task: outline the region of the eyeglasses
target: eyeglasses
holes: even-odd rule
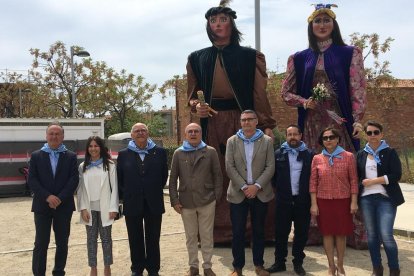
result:
[[[380,130],[375,130],[373,131],[366,131],[367,136],[376,136],[380,134],[381,133]]]
[[[322,139],[324,141],[329,141],[330,140],[331,141],[337,138],[337,136],[335,135],[331,135],[327,136],[323,136]]]
[[[313,23],[316,24],[328,24],[332,22],[332,19],[328,17],[324,18],[317,18],[313,20]]]
[[[188,130],[187,133],[190,134],[196,134],[200,133],[200,130],[196,129],[194,130]]]
[[[145,133],[149,130],[145,129],[137,129],[132,132],[136,133]]]
[[[251,122],[257,119],[258,118],[242,118],[244,119],[240,119],[242,123],[243,122]]]

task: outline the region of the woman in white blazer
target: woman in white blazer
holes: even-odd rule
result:
[[[98,136],[90,136],[87,141],[85,155],[85,161],[79,165],[79,170],[80,180],[77,195],[78,210],[80,213],[80,223],[86,225],[88,257],[88,263],[91,268],[90,275],[97,276],[97,246],[98,230],[102,242],[104,265],[104,276],[111,275],[110,265],[113,263],[112,248],[111,228],[118,211],[119,200],[118,197],[118,189],[116,171],[116,167],[114,163],[111,159],[103,139]]]

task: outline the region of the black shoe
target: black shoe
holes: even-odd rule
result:
[[[131,276],[143,276],[143,273],[141,272],[133,272],[135,271],[131,272]]]
[[[306,271],[304,269],[302,265],[296,265],[295,267],[294,265],[294,270],[296,274],[300,276],[304,276],[306,275]]]
[[[270,267],[265,270],[268,271],[270,273],[274,273],[286,271],[286,267],[285,263],[275,263]]]

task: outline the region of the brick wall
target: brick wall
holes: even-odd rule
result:
[[[404,147],[414,148],[414,81],[409,80],[399,82],[400,85],[396,87],[387,87],[381,88],[378,92],[368,89],[367,94],[367,98],[368,104],[366,113],[364,117],[363,123],[370,119],[374,119],[383,124],[384,128],[385,138],[390,145],[395,148],[400,149]],[[277,128],[283,132],[287,125],[297,122],[297,111],[295,107],[287,106],[280,97],[280,85],[269,85],[268,90],[269,98],[273,114],[277,122]],[[181,137],[183,137],[185,127],[190,121],[194,122],[198,122],[197,118],[190,115],[190,110],[187,106],[186,97],[183,92],[179,99],[179,114],[181,130]]]

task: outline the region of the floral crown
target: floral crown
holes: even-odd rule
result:
[[[317,16],[320,14],[325,13],[333,19],[337,18],[336,17],[336,15],[331,9],[331,7],[339,7],[335,4],[311,4],[315,6],[315,10],[312,13],[307,19],[308,23],[312,22],[316,16]]]
[[[208,19],[212,16],[214,16],[220,13],[223,13],[228,15],[235,19],[237,18],[236,13],[236,12],[231,9],[231,8],[227,6],[231,0],[221,0],[219,6],[217,7],[213,7],[208,10],[205,15],[205,18]]]

